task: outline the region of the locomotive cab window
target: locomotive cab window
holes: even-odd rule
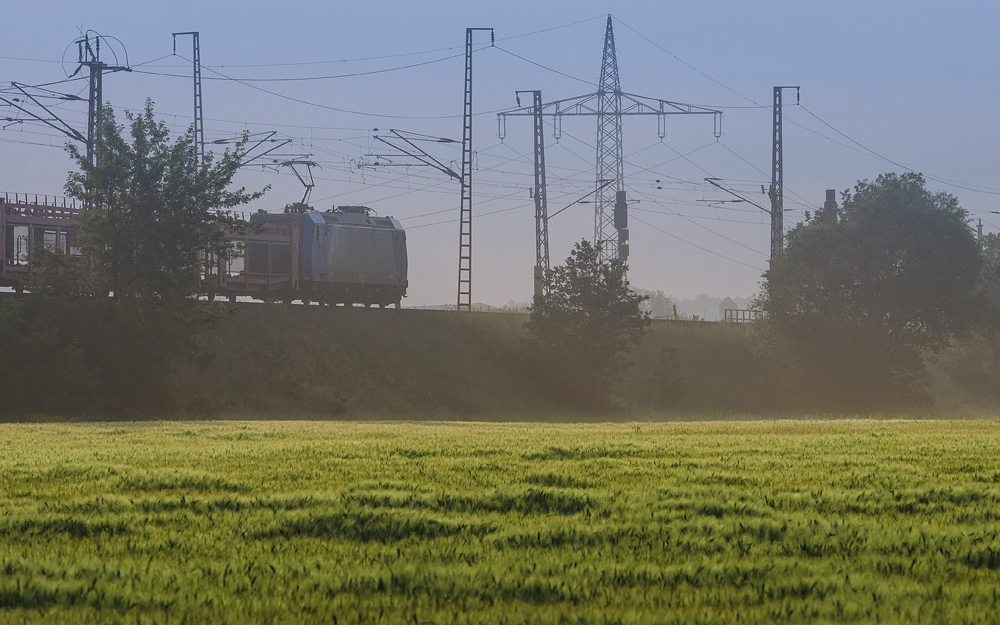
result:
[[[247,249],[247,256],[246,263],[249,273],[254,274],[268,274],[269,255],[268,244],[266,241],[249,241]]]
[[[284,243],[271,243],[271,275],[291,275],[291,245]]]

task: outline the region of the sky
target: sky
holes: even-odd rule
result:
[[[841,1],[572,2],[470,1],[294,2],[47,2],[43,0],[6,5],[4,38],[0,39],[0,96],[13,81],[86,97],[86,81],[66,79],[76,68],[75,39],[88,29],[109,38],[101,58],[133,69],[104,77],[104,95],[123,121],[125,110],[139,111],[147,97],[173,132],[183,133],[192,121],[191,38],[179,37],[175,56],[171,32],[200,32],[205,130],[209,150],[220,150],[243,132],[288,142],[260,166],[243,168],[235,182],[251,190],[271,186],[265,197],[244,209],[278,211],[303,195],[302,183],[280,161],[299,157],[317,162],[311,204],[318,209],[359,204],[400,219],[407,231],[410,286],[406,306],[454,303],[457,294],[459,184],[440,172],[392,157],[393,167],[370,167],[390,150],[373,138],[392,129],[461,141],[465,28],[493,27],[495,47],[487,33],[475,33],[473,62],[474,158],[473,301],[496,305],[530,300],[535,259],[531,124],[529,118],[508,118],[505,139],[498,138],[497,112],[516,107],[515,90],[541,89],[544,102],[596,92],[608,14],[612,16],[622,91],[723,110],[723,135],[715,139],[711,116],[672,116],[661,140],[653,116],[624,119],[625,184],[630,200],[630,280],[634,286],[678,297],[751,295],[757,291],[770,248],[769,216],[705,183],[710,176],[766,207],[760,186],[770,184],[772,86],[800,85],[800,106],[789,90],[784,99],[784,162],[786,229],[823,204],[826,189],[847,190],[859,180],[910,170],[926,174],[929,188],[953,193],[987,233],[1000,230],[1000,122],[1000,50],[993,41],[1000,8],[995,2]],[[0,192],[60,195],[72,164],[64,150],[66,137],[1,104],[0,157]],[[566,118],[558,141],[549,127],[545,140],[550,215],[588,194],[595,187],[596,118]],[[576,203],[550,221],[552,264],[565,260],[575,241],[593,238],[593,204]],[[86,101],[47,100],[64,121],[86,133]],[[460,168],[460,143],[422,143],[439,161]]]

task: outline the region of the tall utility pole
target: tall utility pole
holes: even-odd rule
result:
[[[459,265],[457,311],[471,311],[472,259],[472,155],[472,44],[474,31],[491,31],[491,44],[495,39],[492,28],[466,28],[466,54],[464,96],[463,134],[461,184]]]
[[[773,116],[772,133],[772,179],[770,188],[768,192],[771,202],[771,258],[772,263],[782,251],[783,247],[783,162],[782,117],[782,94],[784,89],[796,89],[796,102],[799,102],[799,86],[774,86],[773,91],[773,103],[772,112]]]
[[[205,151],[204,124],[202,98],[202,88],[199,35],[198,31],[173,33],[173,52],[176,56],[176,36],[191,35],[193,44],[193,52],[192,56],[194,83],[194,148],[196,152],[196,164],[204,163]]]
[[[103,96],[102,79],[104,72],[131,71],[128,66],[111,66],[100,61],[100,47],[102,36],[97,33],[92,39],[90,30],[84,36],[77,40],[79,64],[78,70],[83,67],[87,67],[89,72],[88,126],[87,139],[87,159],[92,164],[96,164],[95,142],[100,129]]]
[[[607,21],[600,79],[598,86],[596,184],[598,189],[595,196],[595,219],[594,242],[600,246],[602,259],[615,259],[626,262],[628,254],[628,233],[627,224],[619,229],[615,217],[618,199],[625,203],[625,187],[623,173],[622,123],[622,98],[611,15]],[[601,180],[616,180],[613,190],[609,185],[601,186]]]
[[[533,97],[533,115],[534,137],[533,145],[534,163],[534,189],[536,248],[536,264],[534,268],[534,297],[541,297],[548,293],[550,264],[548,233],[547,189],[546,180],[544,148],[544,128],[542,110],[542,98],[540,90],[515,92],[520,106],[519,93],[531,93]]]
[[[713,114],[715,137],[721,136],[721,111],[693,105],[635,95],[621,91],[611,15],[607,21],[600,79],[598,92],[546,103],[538,107],[524,107],[498,113],[499,138],[505,139],[506,116],[535,116],[537,108],[552,118],[554,132],[558,141],[563,116],[596,116],[598,120],[595,201],[594,244],[601,246],[601,260],[627,260],[629,252],[628,241],[627,201],[623,169],[622,116],[636,115],[657,116],[657,132],[661,140],[666,134],[666,120],[668,116],[686,114]]]

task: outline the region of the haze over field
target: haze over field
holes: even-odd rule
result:
[[[492,304],[529,299],[534,251],[530,126],[526,118],[508,122],[506,141],[498,141],[495,111],[515,106],[514,89],[542,89],[546,101],[592,92],[598,78],[606,14],[613,15],[623,91],[719,108],[725,111],[722,140],[715,142],[710,118],[672,118],[661,143],[654,119],[628,119],[625,124],[626,179],[633,204],[631,279],[634,285],[682,298],[744,296],[755,292],[769,252],[767,216],[745,204],[715,203],[729,197],[703,184],[712,175],[753,196],[770,178],[770,98],[773,85],[802,85],[802,108],[786,94],[785,137],[786,224],[791,225],[823,202],[825,188],[844,190],[857,180],[908,167],[928,174],[928,188],[952,192],[989,231],[997,231],[999,126],[993,112],[1000,103],[996,77],[1000,58],[991,30],[1000,17],[996,3],[859,2],[815,3],[759,2],[672,3],[516,2],[299,3],[247,2],[203,3],[51,2],[13,3],[3,9],[7,27],[0,49],[0,80],[36,85],[61,81],[75,69],[76,50],[67,46],[86,28],[120,39],[134,72],[106,75],[103,95],[118,109],[138,109],[147,95],[177,133],[188,127],[191,112],[190,40],[180,37],[175,58],[170,33],[200,31],[207,140],[274,130],[293,141],[282,154],[308,154],[320,164],[313,205],[364,204],[404,220],[410,247],[410,306],[454,302],[457,258],[457,184],[421,167],[358,170],[359,160],[376,151],[373,128],[394,128],[461,139],[463,42],[466,27],[494,27],[497,48],[481,32],[475,57],[476,226],[473,299]],[[64,136],[40,124],[18,123],[18,112],[0,105],[5,122],[0,133],[0,191],[60,194],[71,163],[63,152]],[[551,213],[594,188],[594,119],[565,121],[560,142],[547,135]],[[277,210],[301,196],[301,186],[288,169],[276,172],[258,169],[241,171],[236,181],[254,190],[270,183],[274,189],[248,209]],[[573,242],[593,236],[593,205],[576,205],[552,221],[552,261],[565,259]],[[76,128],[85,129],[86,102],[59,102],[55,110]],[[49,85],[59,93],[86,95],[84,80]],[[454,145],[437,144],[443,162],[461,159]]]

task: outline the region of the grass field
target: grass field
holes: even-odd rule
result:
[[[288,422],[0,425],[0,623],[353,623],[714,623],[727,622],[1000,623],[1000,421],[800,422],[597,425],[312,423]]]

